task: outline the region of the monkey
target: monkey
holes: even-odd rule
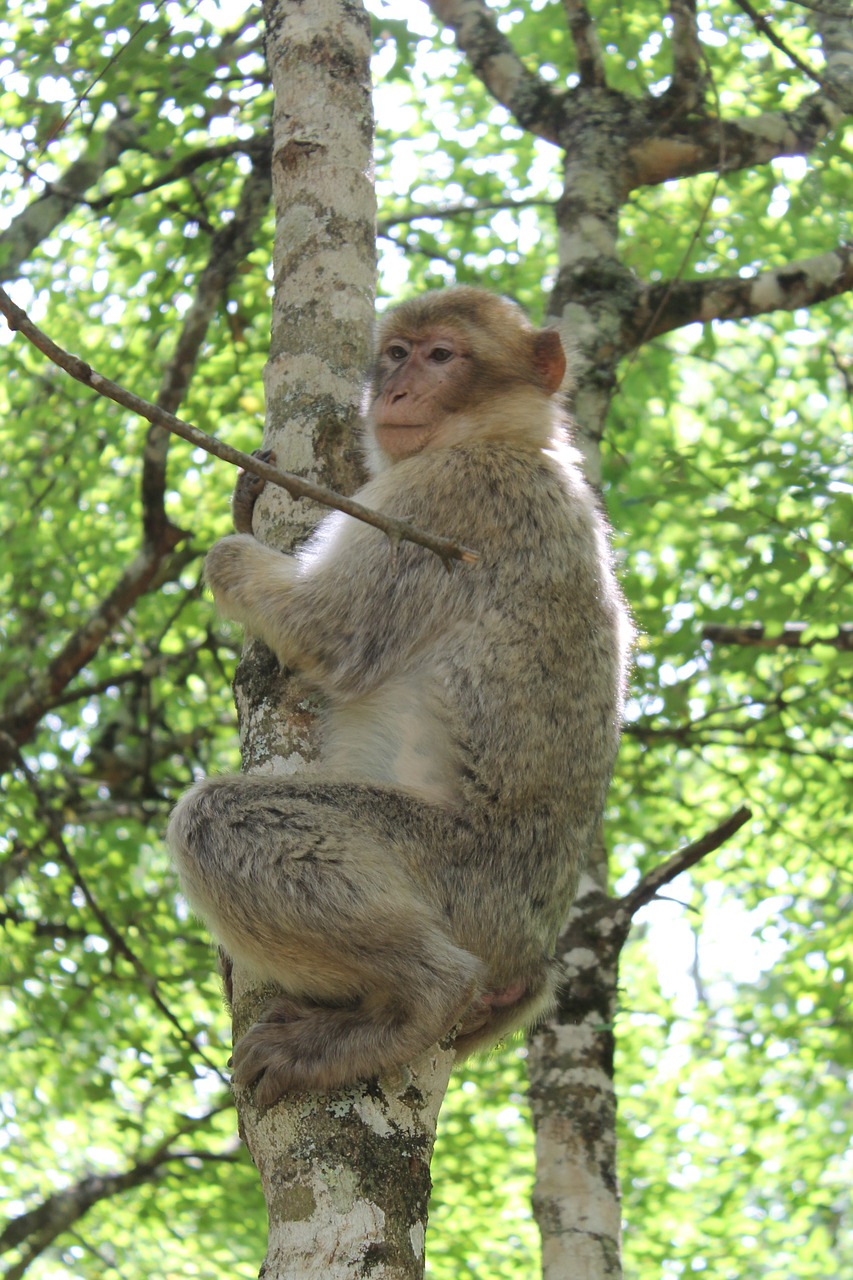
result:
[[[302,549],[290,556],[258,542],[251,533],[252,506],[262,486],[245,479],[234,503],[238,532],[217,542],[207,555],[205,573],[216,604],[319,692],[324,706],[321,761],[301,774],[218,776],[200,781],[178,802],[167,836],[186,898],[235,962],[281,991],[233,1049],[233,1082],[266,1107],[293,1090],[327,1091],[394,1074],[454,1030],[460,1059],[544,1018],[554,1007],[560,972],[554,949],[602,814],[619,738],[631,624],[611,564],[609,533],[596,496],[583,477],[558,400],[567,362],[557,331],[535,328],[514,301],[461,285],[403,302],[383,318],[365,400],[364,435],[370,477],[358,501],[477,549],[478,563],[448,569],[435,554],[407,541],[392,556],[385,534],[336,511],[325,518]]]

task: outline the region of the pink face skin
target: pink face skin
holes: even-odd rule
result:
[[[465,380],[465,363],[469,357],[458,335],[446,330],[435,329],[415,339],[391,336],[385,344],[378,363],[382,385],[373,405],[377,442],[385,453],[396,460],[417,453],[429,444]]]

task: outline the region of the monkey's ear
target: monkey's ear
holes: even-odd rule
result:
[[[539,330],[535,335],[533,353],[533,369],[547,394],[554,394],[560,386],[566,370],[566,359],[559,335],[555,329]]]

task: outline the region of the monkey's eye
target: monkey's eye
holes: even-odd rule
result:
[[[398,362],[404,360],[408,357],[409,353],[408,349],[401,344],[391,344],[387,349],[388,356],[393,360]]]
[[[437,363],[443,363],[449,361],[453,356],[453,351],[444,347],[435,347],[430,354],[430,358]]]

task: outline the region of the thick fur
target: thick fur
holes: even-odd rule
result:
[[[448,291],[402,309],[407,335],[432,324],[443,334],[450,325],[464,356],[442,375],[455,403],[437,391],[434,423],[414,454],[390,460],[374,448],[376,476],[358,494],[360,502],[473,546],[482,559],[449,572],[431,552],[405,542],[394,559],[382,533],[337,512],[325,520],[299,558],[284,556],[243,533],[224,539],[208,555],[207,576],[220,609],[269,644],[283,664],[297,668],[326,695],[325,748],[320,772],[287,778],[253,775],[209,779],[189,791],[175,810],[168,836],[188,899],[234,959],[281,986],[283,995],[235,1047],[235,1081],[258,1084],[257,1100],[266,1105],[291,1088],[329,1089],[397,1069],[457,1025],[461,1052],[483,1047],[550,1010],[557,982],[553,947],[575,892],[580,867],[600,819],[619,735],[629,625],[611,569],[605,530],[546,386],[560,379],[534,368],[536,334],[513,305],[468,289]],[[375,404],[384,385],[382,370],[373,375]],[[490,355],[479,329],[493,326]]]

